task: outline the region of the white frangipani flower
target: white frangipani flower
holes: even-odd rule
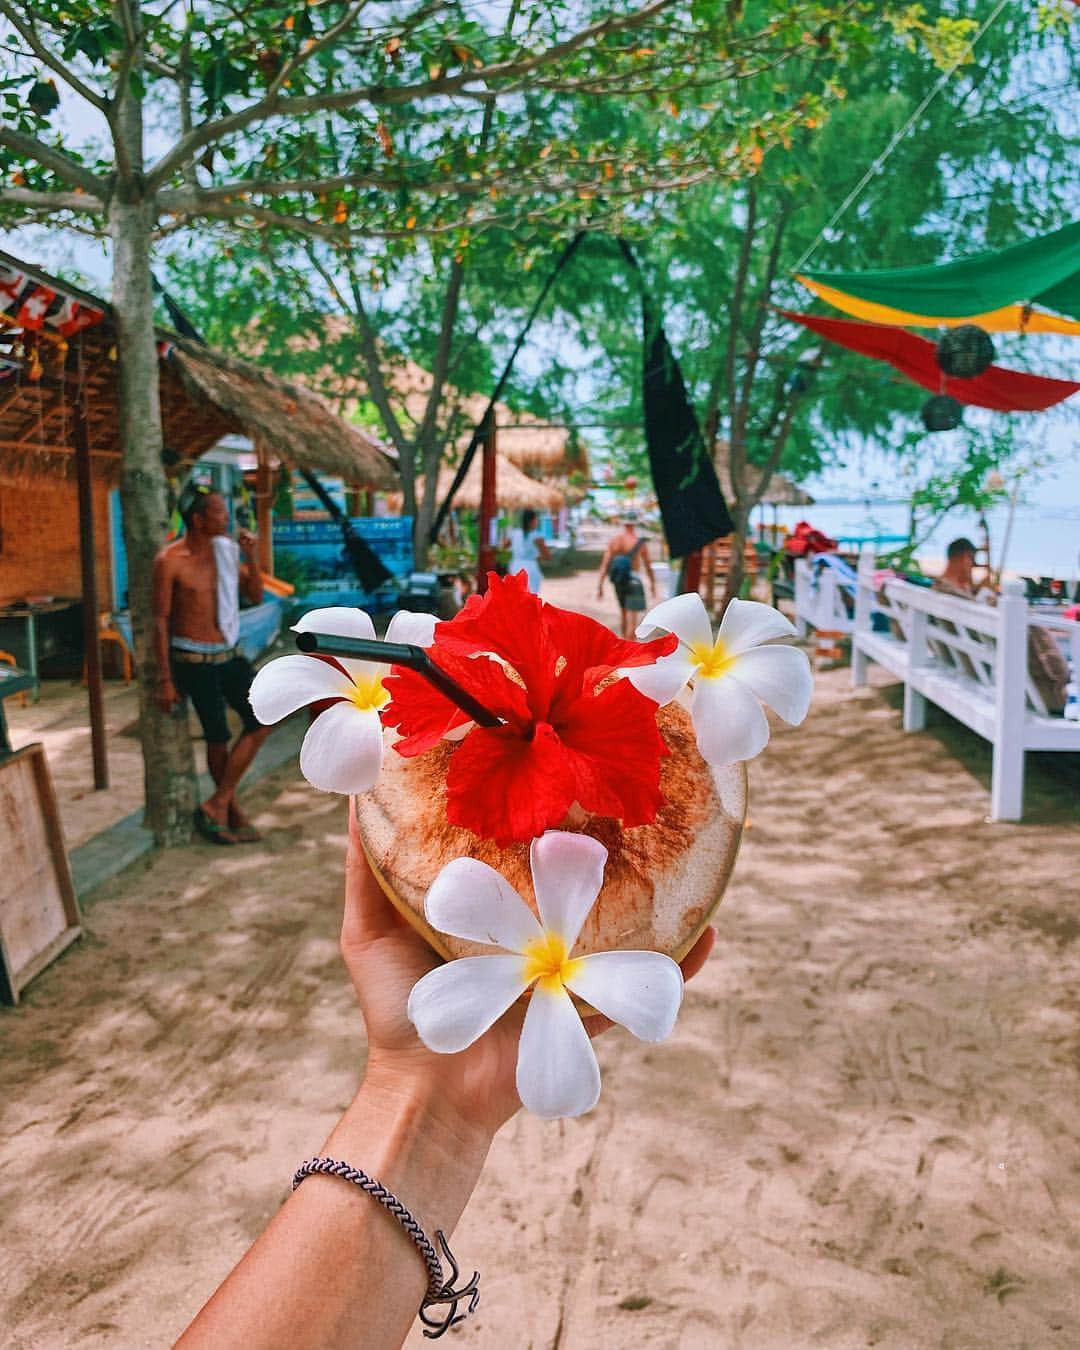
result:
[[[697,592],[678,595],[653,607],[636,630],[639,639],[657,628],[675,634],[681,643],[676,651],[648,666],[628,670],[624,673],[637,690],[661,705],[671,702],[689,682],[693,684],[691,712],[699,752],[708,763],[718,766],[755,757],[769,741],[769,727],[761,702],[772,708],[788,723],[800,724],[807,714],[814,686],[807,655],[795,647],[771,644],[773,639],[793,636],[796,630],[786,618],[770,605],[736,599],[730,601],[715,639],[704,603]]]
[[[380,713],[391,698],[381,683],[390,670],[389,664],[296,653],[272,660],[257,673],[249,694],[252,709],[263,724],[274,724],[307,705],[329,700],[336,701],[316,717],[305,735],[300,754],[300,770],[313,787],[349,795],[370,789],[378,778],[383,756],[383,731]],[[376,634],[369,614],[357,608],[331,607],[308,611],[292,629],[297,632],[312,631],[334,636],[373,639]],[[435,617],[400,610],[390,621],[385,640],[428,647],[434,639]]]
[[[426,918],[436,929],[463,939],[503,947],[505,954],[465,957],[437,967],[413,986],[407,1012],[425,1046],[439,1053],[457,1053],[473,1043],[532,986],[519,1044],[516,1081],[522,1105],[545,1120],[582,1115],[595,1105],[601,1088],[596,1056],[570,992],[645,1041],[661,1041],[671,1032],[682,1000],[683,978],[676,962],[653,951],[611,951],[573,957],[571,953],[602,886],[607,849],[589,836],[552,830],[531,843],[530,862],[540,921],[506,880],[487,864],[469,857],[456,858],[441,871],[426,896]]]

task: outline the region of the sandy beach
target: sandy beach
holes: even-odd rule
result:
[[[1060,1350],[1080,1344],[1080,800],[1073,756],[1030,757],[1027,817],[1022,825],[987,824],[989,747],[938,713],[922,735],[901,733],[896,687],[851,692],[846,669],[820,674],[808,723],[775,730],[773,744],[750,768],[750,828],[717,924],[720,939],[667,1044],[648,1048],[617,1029],[599,1042],[604,1094],[589,1117],[553,1125],[520,1115],[503,1129],[453,1243],[464,1265],[482,1271],[482,1308],[453,1342],[490,1350],[602,1350],[616,1346],[742,1349]],[[19,1009],[0,1009],[0,1196],[4,1217],[0,1341],[13,1350],[168,1346],[282,1202],[295,1163],[315,1150],[354,1090],[364,1064],[364,1033],[337,949],[345,827],[344,801],[312,791],[291,766],[266,778],[251,795],[264,845],[231,851],[200,844],[158,855],[99,894],[86,913],[86,936],[29,988]],[[551,581],[547,598],[592,609],[590,577]]]

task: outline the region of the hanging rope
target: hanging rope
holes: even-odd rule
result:
[[[997,5],[975,35],[970,44],[943,73],[939,79],[901,128],[895,133],[884,150],[873,162],[792,269],[796,274],[802,270],[825,237],[858,199],[869,183],[881,170],[893,152],[916,123],[933,100],[941,91],[966,57],[993,24],[1006,6],[1009,0],[998,0]]]

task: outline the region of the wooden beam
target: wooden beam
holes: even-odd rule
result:
[[[85,392],[81,391],[75,398],[73,426],[78,492],[84,646],[88,691],[94,783],[95,790],[105,790],[109,785],[98,603],[98,594],[91,459],[85,411]],[[69,368],[77,371],[81,363],[80,344],[73,342],[68,355]]]
[[[274,476],[268,453],[260,438],[255,440],[255,447],[257,456],[256,479],[256,524],[258,565],[262,572],[272,576],[274,567],[273,546],[273,499]]]

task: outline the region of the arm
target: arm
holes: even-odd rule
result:
[[[534,537],[539,560],[543,562],[549,562],[551,559],[551,553],[543,536],[537,533]]]
[[[516,1111],[515,1064],[523,1010],[516,1006],[470,1048],[456,1055],[435,1055],[420,1043],[404,1012],[410,988],[439,960],[384,897],[364,857],[351,813],[341,946],[364,1016],[368,1042],[367,1067],[361,1089],[319,1152],[359,1167],[384,1184],[406,1204],[431,1238],[438,1227],[449,1237],[477,1181],[495,1130]],[[426,1272],[418,1253],[394,1219],[360,1189],[334,1177],[311,1176],[292,1195],[178,1342],[178,1350],[356,1350],[398,1350],[413,1323],[426,1286]],[[682,965],[688,979],[702,966],[715,936],[710,928]],[[611,1025],[599,1016],[586,1021],[591,1035]]]
[[[603,583],[608,573],[613,553],[612,544],[609,542],[603,557],[598,579],[597,592],[597,597],[601,598]]]
[[[651,566],[648,543],[643,543],[641,549],[640,554],[643,568],[648,578],[649,583],[652,596],[655,600],[656,594],[656,586],[655,577]]]
[[[154,662],[156,669],[155,702],[163,712],[170,713],[181,701],[172,679],[169,651],[170,627],[174,581],[174,566],[171,558],[165,551],[155,557],[152,578],[152,604],[153,624],[152,643]]]

